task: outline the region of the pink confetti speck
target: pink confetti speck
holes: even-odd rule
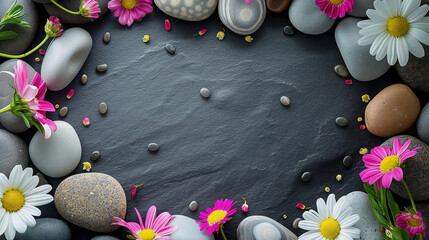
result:
[[[68,98],[66,99],[71,99],[71,98],[74,94],[74,89],[71,89],[68,93],[66,97]]]
[[[360,130],[362,130],[366,129],[366,126],[362,124],[361,126],[360,124]]]
[[[170,21],[167,19],[165,21],[165,29],[168,31],[170,31],[171,27]]]
[[[347,79],[346,81],[345,79],[345,84],[350,85],[352,84],[352,80],[351,79]]]
[[[41,55],[45,55],[45,50],[41,49],[39,51]]]
[[[85,117],[82,122],[85,127],[86,125],[86,127],[90,125],[90,121],[88,117]]]

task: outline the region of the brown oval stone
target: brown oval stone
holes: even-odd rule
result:
[[[100,173],[84,173],[71,176],[62,181],[56,190],[54,198],[56,208],[62,217],[66,220],[76,225],[89,230],[97,232],[111,232],[119,228],[110,224],[114,222],[113,217],[118,217],[124,219],[126,214],[127,205],[125,193],[119,182],[111,176]]]
[[[365,110],[365,120],[367,129],[373,134],[380,137],[388,137],[401,134],[414,124],[420,112],[420,104],[419,100],[412,90],[407,86],[403,84],[395,84],[385,88],[375,96],[367,106]]]
[[[410,54],[410,58],[406,66],[402,67],[398,64],[394,65],[397,72],[400,77],[405,83],[413,88],[424,92],[429,93],[429,83],[428,79],[429,73],[429,68],[426,66],[429,66],[429,47],[424,45],[425,52],[425,56],[422,58],[418,58]]]
[[[268,9],[274,12],[278,12],[279,13],[285,11],[288,6],[290,5],[291,1],[292,0],[267,0],[266,3]]]

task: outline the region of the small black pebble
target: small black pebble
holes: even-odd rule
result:
[[[285,26],[283,30],[284,34],[289,35],[289,36],[293,35],[295,31],[294,31],[293,27],[289,26]]]
[[[93,162],[94,161],[98,160],[100,156],[100,152],[99,151],[95,151],[91,153],[90,158]]]
[[[311,178],[311,173],[309,172],[304,172],[301,177],[301,180],[306,182],[310,180]]]
[[[346,167],[348,167],[352,165],[353,161],[351,156],[345,156],[343,160],[343,165]]]

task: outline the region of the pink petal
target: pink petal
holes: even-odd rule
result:
[[[129,15],[130,13],[128,9],[125,9],[123,13],[119,16],[118,20],[121,25],[126,25],[128,21]]]
[[[44,137],[45,139],[49,139],[51,137],[52,133],[52,132],[51,128],[47,125],[42,124],[42,125],[44,129]]]
[[[139,212],[136,208],[134,208],[137,214],[141,228],[144,229],[146,229],[144,225],[143,226],[143,222],[141,216]]]
[[[71,89],[66,96],[68,98],[66,99],[71,99],[71,98],[74,94],[75,90],[74,92],[74,89]]]
[[[386,172],[383,177],[382,180],[382,184],[384,188],[388,189],[390,186],[392,181],[392,177],[393,173],[391,172]]]
[[[392,154],[399,156],[399,154],[397,154],[400,149],[401,149],[402,145],[400,140],[398,139],[400,138],[395,138],[393,142],[393,145]]]
[[[47,89],[46,83],[42,80],[40,74],[36,72],[36,73],[32,80],[31,85],[35,86],[38,88],[38,92],[36,96],[36,97],[38,100],[42,100],[46,97],[45,96]]]
[[[145,225],[147,229],[153,229],[153,223],[155,219],[156,215],[156,208],[155,206],[151,206],[148,211],[146,215],[146,218]]]
[[[404,161],[405,163],[405,160],[416,155],[418,153],[415,151],[408,151],[404,153],[400,156],[400,163],[401,165]]]
[[[353,83],[351,79],[347,79],[346,81],[345,79],[345,84],[350,85]]]
[[[153,224],[153,231],[157,232],[160,228],[165,227],[173,217],[167,212],[163,212],[156,218]]]
[[[402,168],[398,167],[396,168],[392,171],[393,175],[393,178],[398,181],[401,181],[403,178],[403,172]]]
[[[249,5],[252,3],[252,0],[245,0],[246,4]]]
[[[39,51],[41,55],[45,55],[45,50],[41,49]]]
[[[43,100],[39,100],[41,101],[38,101],[38,109],[35,110],[38,110],[50,112],[54,112],[55,110],[54,106],[49,102]]]
[[[156,232],[157,234],[157,235],[161,236],[168,235],[175,232],[178,229],[177,226],[173,225],[169,225],[169,226],[164,227],[160,229]]]
[[[23,61],[19,60],[18,59],[16,67],[15,65],[14,67],[15,73],[15,86],[18,93],[19,93],[21,97],[25,86],[28,85],[28,71]]]
[[[408,140],[407,140],[397,153],[397,156],[399,156],[406,151],[411,142],[411,139],[410,139]]]
[[[167,19],[165,21],[165,29],[168,31],[170,31],[171,27],[170,21]]]
[[[383,159],[387,157],[387,155],[383,147],[377,146],[379,147],[376,147],[371,150],[371,154],[375,155],[380,158]]]
[[[38,89],[37,87],[30,85],[26,85],[28,86],[25,86],[23,91],[22,92],[21,97],[26,101],[31,101],[37,95],[39,90]]]

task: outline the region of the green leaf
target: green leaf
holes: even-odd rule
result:
[[[381,194],[380,204],[382,208],[383,211],[382,211],[385,216],[386,219],[390,222],[391,222],[390,219],[390,215],[388,209],[386,197],[386,189],[382,187],[380,192]]]
[[[376,197],[376,195],[373,189],[369,183],[365,182],[363,186],[364,186],[364,188],[368,195],[370,195],[374,197]]]
[[[5,32],[0,32],[0,41],[5,40],[9,40],[14,39],[18,37],[18,34],[16,32],[12,31],[3,31]]]
[[[12,4],[10,6],[7,11],[8,14],[12,9],[13,9],[17,2],[17,0],[13,0]]]
[[[15,15],[21,13],[23,9],[23,6],[19,4],[19,5],[14,6],[11,11],[10,10],[11,15]]]
[[[396,203],[390,190],[387,190],[387,199],[390,211],[391,211],[392,217],[393,219],[398,214],[400,214],[400,209],[397,203]]]
[[[375,201],[372,197],[369,197],[370,202],[370,206],[373,213],[383,227],[387,228],[391,227],[390,226],[389,222],[378,212],[382,209],[381,208]]]

